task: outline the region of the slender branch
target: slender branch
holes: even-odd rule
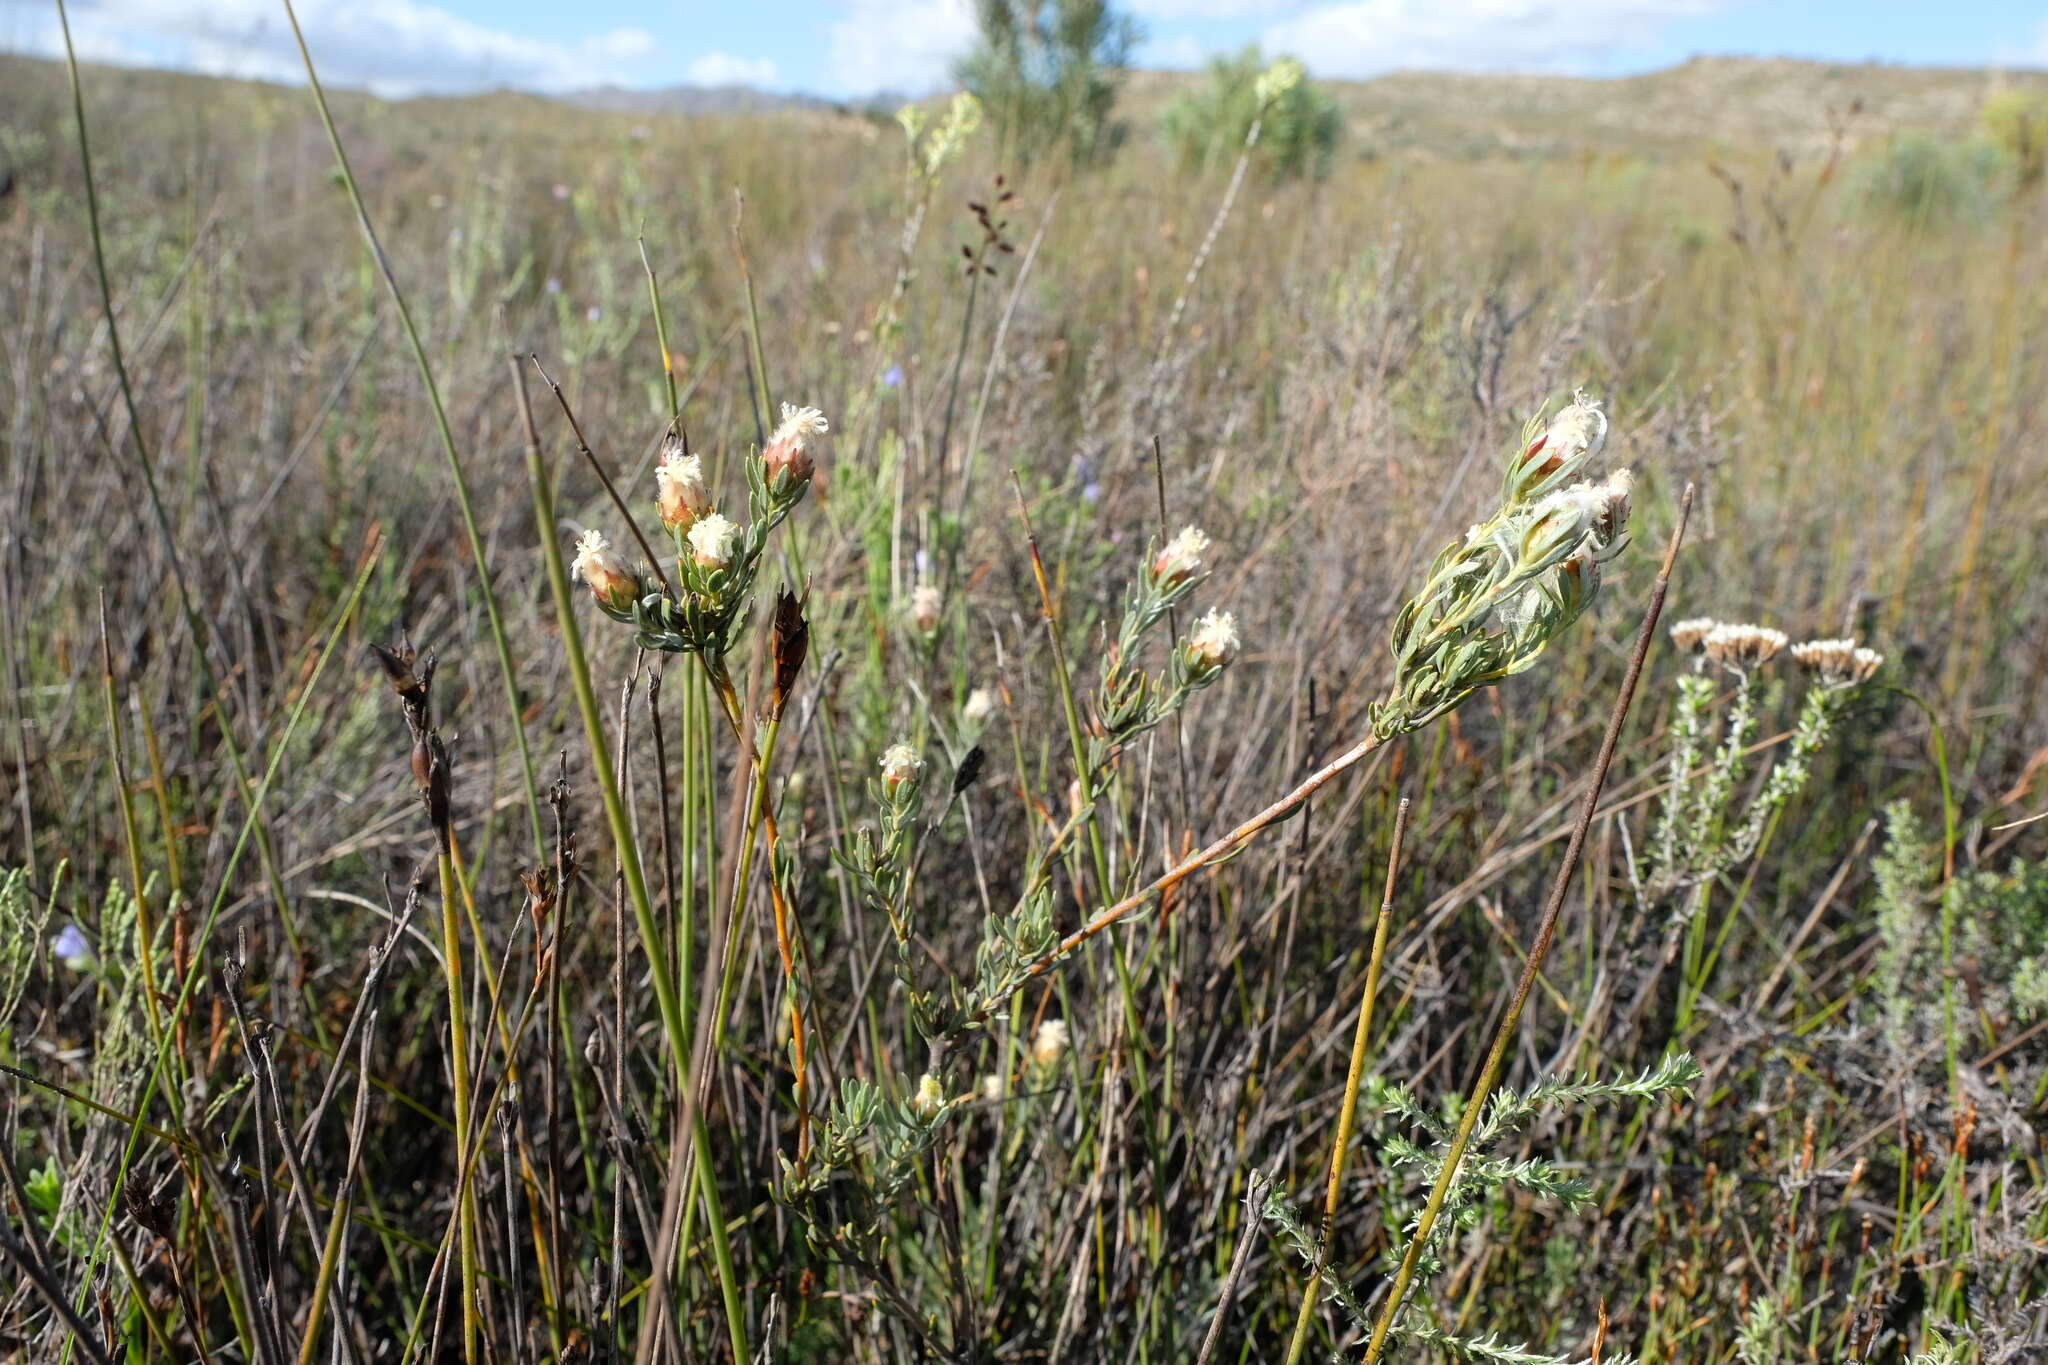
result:
[[[1479,1117],[1505,1063],[1505,1056],[1551,941],[1598,806],[1599,798],[1625,723],[1665,599],[1672,569],[1694,499],[1695,489],[1689,482],[1681,497],[1678,513],[1580,809],[1513,994],[1496,1030],[1484,1069],[1471,1095],[1377,1319],[1361,1365],[1374,1365],[1381,1357],[1396,1316],[1412,1282],[1429,1235],[1440,1214]]]

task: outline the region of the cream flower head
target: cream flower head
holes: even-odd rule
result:
[[[1197,621],[1189,636],[1188,651],[1193,660],[1210,669],[1222,668],[1234,659],[1241,644],[1234,613],[1212,610]]]
[[[714,512],[698,520],[690,527],[687,538],[696,563],[708,569],[719,570],[729,567],[737,548],[741,528],[721,514]]]
[[[884,784],[892,790],[904,783],[914,779],[923,766],[923,760],[914,748],[906,743],[897,743],[884,752],[879,763]]]
[[[665,525],[685,528],[711,510],[711,501],[704,477],[702,460],[699,455],[668,452],[656,470],[660,516]]]
[[[1037,1026],[1031,1044],[1031,1058],[1041,1066],[1051,1066],[1061,1058],[1070,1044],[1070,1032],[1068,1024],[1062,1019],[1046,1018]]]
[[[571,570],[586,583],[600,603],[615,610],[627,610],[639,593],[639,580],[626,563],[612,548],[601,532],[590,528],[579,537]]]
[[[1153,574],[1163,585],[1173,586],[1192,578],[1201,568],[1203,556],[1212,544],[1210,538],[1197,527],[1190,525],[1184,527],[1159,550],[1153,561]]]

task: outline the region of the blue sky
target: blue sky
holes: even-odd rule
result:
[[[1847,0],[1124,0],[1145,31],[1140,65],[1185,68],[1249,42],[1301,57],[1318,76],[1361,77],[1404,68],[1622,74],[1665,66],[1699,53],[1791,56],[1914,64],[2048,66],[2048,0],[1958,0],[1949,4]],[[940,86],[972,31],[970,0],[576,0],[299,0],[299,13],[325,77],[395,95],[508,85],[549,91],[599,85],[743,84],[850,98],[886,90],[918,94]],[[279,0],[74,0],[71,22],[83,56],[106,61],[292,80],[297,66]],[[53,55],[59,50],[53,0],[0,0],[0,49]]]

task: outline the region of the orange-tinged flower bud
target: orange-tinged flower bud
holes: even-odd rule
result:
[[[679,450],[667,453],[656,471],[659,513],[664,524],[672,529],[686,530],[697,520],[710,512],[712,504],[704,476],[701,456],[681,454]]]
[[[798,482],[808,480],[815,467],[806,447],[809,440],[828,431],[828,424],[821,410],[784,403],[781,408],[782,419],[762,453],[764,472],[771,487],[786,476]]]
[[[604,536],[596,530],[588,530],[580,537],[572,566],[574,572],[583,579],[599,602],[614,611],[629,611],[641,593],[640,579],[610,546]]]
[[[1152,565],[1153,575],[1161,586],[1172,587],[1188,580],[1201,570],[1203,556],[1211,544],[1210,538],[1198,528],[1191,525],[1183,528],[1158,551]]]

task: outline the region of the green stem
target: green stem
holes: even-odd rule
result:
[[[521,719],[523,712],[516,669],[468,486],[436,380],[410,310],[366,209],[291,1],[282,2],[309,80],[309,87],[336,160],[338,170],[369,253],[392,298],[423,384],[452,481],[510,709],[509,716],[520,764],[535,857],[545,863],[547,855],[535,772]]]
[[[1329,1264],[1336,1212],[1354,1124],[1377,993],[1389,933],[1392,903],[1410,804],[1406,797],[1398,801],[1382,901],[1376,922],[1330,1163],[1320,1250],[1305,1279],[1302,1303],[1284,1365],[1296,1365],[1305,1349],[1320,1291],[1322,1269]]]
[[[653,914],[638,849],[613,768],[576,616],[574,596],[561,548],[551,490],[543,466],[539,442],[525,398],[524,375],[515,358],[512,365],[528,432],[526,462],[538,536],[555,605],[562,644],[579,713],[582,717],[593,771],[613,837],[675,1072],[686,1079],[690,1069],[690,1047],[683,1005],[670,970],[670,959]],[[729,1335],[736,1363],[751,1360],[730,1246],[702,1115],[697,1117],[692,1138],[698,1151],[697,1181],[709,1220]]]

